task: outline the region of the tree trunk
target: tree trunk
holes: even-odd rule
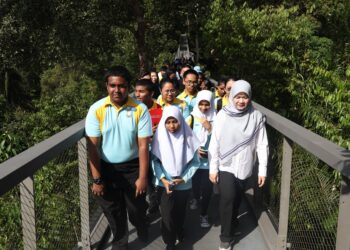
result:
[[[136,20],[136,28],[133,32],[136,41],[137,49],[139,60],[139,72],[141,76],[146,71],[147,61],[147,57],[145,41],[146,25],[144,17],[144,10],[142,4],[142,2],[138,0],[129,0],[129,5],[130,3],[132,13]]]

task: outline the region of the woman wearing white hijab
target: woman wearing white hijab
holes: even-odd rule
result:
[[[183,226],[185,217],[187,201],[192,184],[191,179],[198,167],[195,156],[200,145],[198,140],[186,123],[179,109],[174,106],[166,106],[163,111],[162,117],[152,141],[152,166],[155,177],[154,184],[160,187],[161,197],[160,205],[162,218],[161,229],[162,237],[167,246],[167,249],[175,249],[176,238],[180,241],[183,239]]]
[[[220,215],[221,219],[220,250],[231,249],[231,245],[234,239],[233,235],[234,230],[238,223],[237,216],[245,179],[251,176],[256,154],[259,160],[258,180],[259,188],[264,185],[267,171],[268,149],[268,144],[265,126],[265,117],[251,105],[251,87],[249,83],[243,80],[239,80],[234,83],[229,96],[229,104],[222,109],[217,115],[213,130],[209,147],[210,179],[213,183],[218,183],[220,192]]]
[[[196,172],[193,178],[193,187],[192,187],[194,198],[190,202],[190,209],[197,209],[197,203],[202,195],[201,205],[200,220],[200,226],[204,228],[210,227],[207,212],[213,188],[209,178],[208,150],[211,134],[212,125],[214,121],[215,117],[215,108],[214,97],[212,92],[208,90],[203,90],[197,93],[197,101],[193,111],[191,114],[190,119],[192,116],[193,131],[199,140],[201,146],[198,150],[199,154],[195,157],[199,157],[199,168]]]

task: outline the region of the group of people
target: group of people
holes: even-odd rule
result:
[[[112,67],[104,74],[108,96],[96,102],[90,107],[86,120],[86,134],[88,143],[89,161],[93,183],[92,190],[103,210],[114,237],[113,244],[115,249],[128,249],[128,229],[127,216],[136,229],[138,237],[141,241],[148,242],[147,209],[150,214],[160,208],[161,218],[161,234],[167,249],[176,249],[176,244],[184,239],[184,225],[187,203],[191,197],[189,208],[196,209],[200,206],[200,226],[204,228],[209,227],[208,209],[213,190],[213,185],[217,185],[219,192],[219,212],[221,220],[221,229],[219,250],[231,249],[238,221],[237,216],[245,181],[252,175],[253,166],[258,155],[259,163],[257,180],[260,187],[265,184],[268,154],[268,144],[265,126],[265,118],[251,103],[251,85],[243,80],[235,81],[232,77],[218,82],[215,90],[200,87],[200,68],[184,65],[173,77],[166,73],[152,71],[136,81],[133,94],[129,95],[131,88],[131,77],[127,69],[121,66]],[[145,200],[148,192],[150,204]]]

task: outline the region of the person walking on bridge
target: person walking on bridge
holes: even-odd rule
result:
[[[148,241],[148,226],[146,218],[147,203],[145,199],[146,194],[149,163],[149,138],[152,134],[151,118],[147,107],[142,103],[128,96],[131,78],[127,69],[121,66],[116,66],[109,69],[105,75],[105,79],[108,96],[98,101],[91,106],[87,115],[85,127],[88,144],[89,161],[93,182],[91,189],[101,207],[108,221],[113,237],[113,249],[127,250],[128,246],[128,233],[127,212],[130,221],[136,228],[138,236],[141,241]]]
[[[185,87],[184,91],[179,95],[176,97],[179,99],[185,101],[187,105],[189,108],[189,112],[192,112],[194,107],[196,103],[197,90],[198,80],[198,72],[192,69],[190,69],[185,72],[184,71],[183,79],[183,83]]]
[[[229,96],[229,104],[222,109],[217,115],[213,128],[210,144],[209,145],[210,179],[214,184],[218,183],[220,195],[219,210],[221,221],[220,250],[230,250],[234,239],[233,235],[238,222],[237,218],[239,205],[241,201],[245,180],[252,175],[252,171],[256,154],[259,160],[258,181],[259,188],[263,186],[266,178],[268,155],[268,143],[265,125],[265,117],[259,111],[254,108],[251,102],[251,87],[249,83],[243,80],[239,80],[234,83]]]
[[[163,109],[167,106],[174,106],[178,107],[181,111],[182,114],[185,119],[190,115],[189,108],[185,101],[179,99],[175,97],[176,91],[175,84],[173,80],[169,79],[162,79],[160,86],[161,88],[161,95],[158,97],[157,102]]]

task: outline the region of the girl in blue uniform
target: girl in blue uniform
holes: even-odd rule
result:
[[[200,142],[200,147],[196,156],[198,158],[199,168],[193,178],[193,191],[194,199],[191,200],[190,205],[190,209],[196,209],[198,202],[201,196],[200,226],[204,228],[210,227],[207,211],[212,193],[212,184],[209,179],[208,147],[210,141],[212,125],[215,118],[215,107],[213,93],[208,90],[203,90],[198,93],[197,98],[197,102],[192,113],[191,112],[192,125],[194,134],[196,135]]]
[[[163,111],[163,115],[153,138],[151,151],[153,155],[152,166],[155,175],[154,184],[160,188],[161,196],[160,206],[162,219],[161,224],[161,231],[162,237],[168,249],[175,249],[176,240],[181,241],[183,238],[183,228],[185,217],[187,200],[192,186],[191,179],[198,167],[195,156],[199,147],[199,142],[188,125],[186,124],[179,108],[172,106],[166,106]]]

